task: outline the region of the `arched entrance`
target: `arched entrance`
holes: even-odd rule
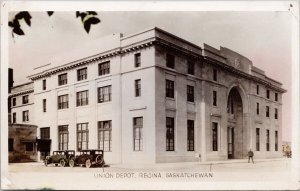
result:
[[[228,95],[227,107],[228,121],[227,132],[228,154],[228,159],[238,159],[243,158],[243,107],[243,103],[242,98],[238,89],[238,87],[232,87]]]

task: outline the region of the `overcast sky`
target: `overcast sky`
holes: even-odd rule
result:
[[[265,71],[268,76],[283,83],[283,87],[289,91],[283,96],[283,130],[283,140],[291,140],[290,126],[291,88],[291,15],[287,12],[189,12],[127,12],[98,12],[101,23],[97,25],[93,25],[89,34],[86,33],[80,20],[75,17],[75,12],[56,12],[50,17],[44,12],[30,12],[32,16],[32,26],[28,28],[24,22],[22,26],[26,35],[22,36],[15,35],[14,39],[9,35],[9,64],[14,70],[14,75],[15,85],[29,81],[26,77],[32,73],[33,68],[49,63],[52,58],[61,53],[72,50],[75,47],[79,47],[100,37],[115,33],[123,33],[125,37],[128,34],[135,33],[151,27],[156,26],[203,47],[204,42],[216,48],[221,46],[229,48],[249,58],[255,66]],[[15,14],[10,14],[11,19]]]

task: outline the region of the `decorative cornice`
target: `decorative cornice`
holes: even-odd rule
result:
[[[9,95],[9,97],[13,97],[21,95],[28,94],[34,92],[34,90],[32,89],[30,90],[28,90],[16,93]]]

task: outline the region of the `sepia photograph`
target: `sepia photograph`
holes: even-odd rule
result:
[[[76,190],[281,190],[300,190],[299,158],[299,1],[257,1],[215,2],[201,1],[189,2],[177,1],[146,2],[118,1],[63,1],[59,2],[35,1],[1,1],[1,189]]]

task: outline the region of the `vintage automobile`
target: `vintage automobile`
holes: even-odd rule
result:
[[[74,158],[70,159],[69,164],[70,167],[79,166],[84,166],[88,168],[90,168],[92,165],[97,166],[104,166],[105,163],[104,158],[104,154],[103,150],[82,150],[81,152],[80,150],[80,155],[78,155]]]
[[[57,165],[59,164],[63,167],[67,165],[69,165],[69,161],[75,157],[75,151],[73,150],[65,150],[63,151],[53,151],[53,155],[51,156],[46,156],[46,159],[45,157],[44,162],[45,166],[48,166],[48,164],[55,164],[55,166],[59,166]]]

